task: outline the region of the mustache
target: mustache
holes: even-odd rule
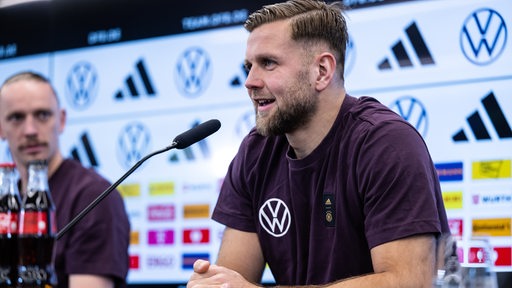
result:
[[[30,140],[18,146],[18,150],[23,150],[33,146],[43,146],[47,147],[48,145],[48,143],[43,141],[38,141],[37,139],[35,140]]]

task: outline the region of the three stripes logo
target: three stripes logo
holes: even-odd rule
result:
[[[418,60],[421,65],[431,65],[435,64],[433,57],[428,48],[426,43],[421,34],[416,23],[414,22],[405,29],[408,41],[398,40],[391,48],[392,51],[397,64],[401,68],[414,67],[413,60],[407,50],[411,47],[413,51],[416,55]],[[392,63],[391,58],[387,57],[378,64],[378,70],[392,70]]]
[[[243,84],[246,80],[248,76],[248,70],[246,69],[244,64],[242,64],[238,67],[240,67],[239,71],[236,74],[231,80],[230,82],[230,86],[234,88],[239,88],[237,87],[243,86]]]
[[[124,100],[127,95],[134,99],[138,98],[142,95],[149,96],[155,96],[156,92],[154,86],[148,73],[143,60],[141,59],[136,63],[135,67],[136,69],[135,74],[129,75],[125,80],[125,87],[118,90],[115,94],[114,99],[118,101]]]
[[[487,116],[491,124],[495,130],[498,138],[503,139],[512,138],[512,130],[493,92],[492,91],[481,100]],[[480,141],[483,140],[491,140],[491,136],[482,117],[480,112],[477,110],[467,117],[467,122],[476,140]],[[463,129],[461,129],[453,135],[452,138],[454,142],[468,142],[469,140],[467,135]]]
[[[183,155],[180,155],[179,152],[172,153],[168,160],[172,163],[178,163],[183,160],[189,161],[191,162],[197,160],[198,160],[198,155],[194,152],[193,147],[199,147],[200,152],[203,159],[207,159],[211,158],[211,153],[210,148],[206,139],[204,139],[198,142],[197,141],[197,145],[190,146],[180,151],[183,151]],[[198,126],[201,122],[197,121],[195,121],[191,128]],[[184,156],[184,159],[181,158]]]
[[[86,160],[88,162],[89,166],[94,167],[98,167],[99,163],[92,147],[92,144],[87,133],[85,131],[80,137],[80,143],[71,149],[71,157],[84,165]]]

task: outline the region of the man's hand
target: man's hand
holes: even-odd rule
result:
[[[205,260],[197,260],[193,266],[194,272],[191,276],[186,288],[214,287],[229,288],[242,288],[259,287],[250,283],[245,279],[237,272],[227,268],[220,266],[211,264]]]
[[[71,274],[69,277],[69,288],[88,288],[92,287],[99,288],[114,288],[114,281],[110,278],[102,276],[97,275],[81,274]]]

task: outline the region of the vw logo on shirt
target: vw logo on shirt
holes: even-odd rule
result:
[[[289,210],[285,203],[281,199],[275,198],[271,198],[264,203],[260,208],[259,213],[259,217],[260,225],[271,235],[275,237],[281,237],[285,235],[288,231],[290,227],[291,223],[291,215]]]

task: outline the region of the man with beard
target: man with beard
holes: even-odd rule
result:
[[[257,287],[267,262],[278,286],[325,285],[324,287],[431,287],[435,270],[436,239],[449,231],[437,174],[424,141],[411,125],[373,98],[347,96],[344,87],[344,59],[348,32],[340,3],[328,4],[311,0],[293,0],[267,6],[249,16],[244,26],[249,32],[245,60],[248,76],[245,84],[256,111],[256,126],[244,139],[227,172],[212,218],[226,226],[216,264],[201,260],[196,261],[187,287]]]
[[[0,88],[0,135],[3,140],[7,140],[11,154],[20,175],[20,192],[23,198],[27,183],[27,163],[32,160],[48,160],[49,188],[56,207],[57,227],[61,229],[108,187],[109,183],[92,169],[87,169],[78,162],[63,157],[59,147],[59,135],[63,132],[66,121],[66,112],[60,106],[54,89],[46,78],[38,74],[30,72],[22,72],[8,78]],[[123,201],[118,191],[114,191],[101,203],[56,242],[55,268],[58,280],[58,287],[82,288],[89,287],[101,288],[105,287],[124,287],[128,269],[129,224]]]

